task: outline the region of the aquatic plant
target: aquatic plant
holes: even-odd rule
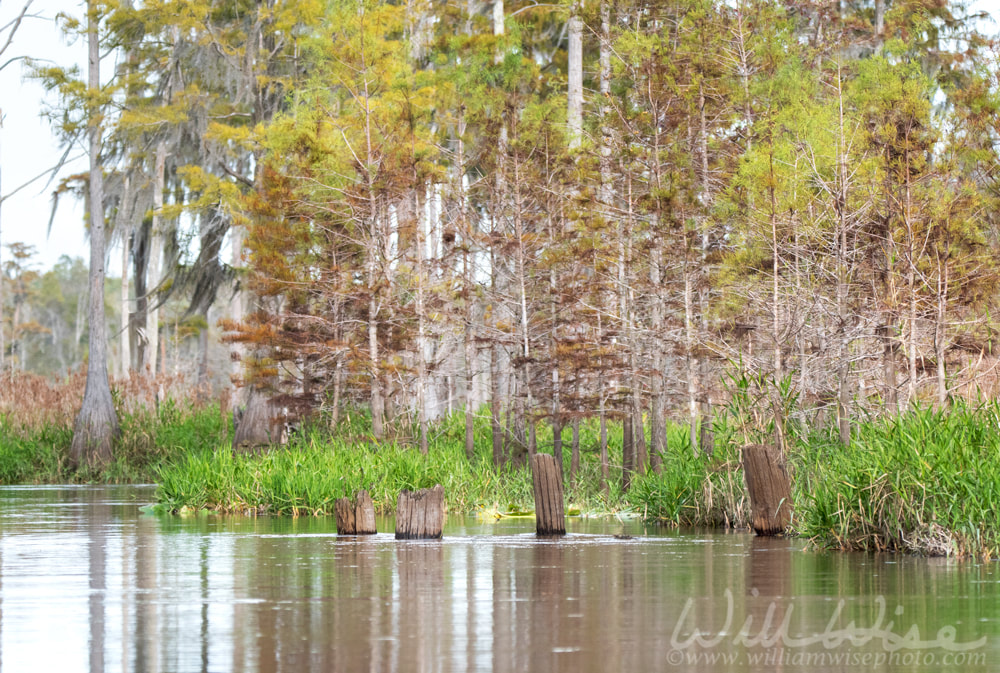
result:
[[[795,492],[796,530],[819,545],[849,550],[903,551],[937,555],[995,557],[1000,553],[1000,532],[995,519],[1000,502],[1000,404],[994,401],[976,406],[959,402],[946,411],[915,407],[895,418],[867,420],[857,425],[850,448],[844,448],[830,435],[816,432],[796,450],[793,461],[798,467]]]

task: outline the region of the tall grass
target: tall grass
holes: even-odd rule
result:
[[[172,396],[157,404],[156,398],[159,391],[180,396],[176,380],[170,377],[148,378],[134,377],[113,382],[113,395],[120,422],[120,434],[115,443],[112,463],[97,469],[74,470],[69,467],[68,450],[72,437],[72,424],[82,399],[85,376],[78,373],[58,382],[28,373],[4,374],[0,390],[0,484],[98,482],[121,483],[154,482],[162,464],[203,447],[228,441],[230,429],[218,406],[198,404]]]
[[[466,512],[479,508],[505,511],[530,500],[531,487],[530,476],[525,470],[510,469],[497,474],[483,462],[469,464],[464,455],[452,450],[432,450],[426,458],[418,452],[394,443],[381,445],[375,450],[335,441],[318,442],[309,438],[281,450],[258,454],[235,454],[226,447],[198,451],[160,469],[157,500],[168,509],[205,508],[226,512],[285,514],[324,514],[332,512],[337,498],[351,495],[363,488],[368,489],[379,512],[392,512],[399,490],[426,488],[440,482],[444,487],[451,510]]]
[[[850,550],[882,550],[993,558],[1000,554],[1000,401],[976,405],[960,402],[946,411],[914,407],[900,416],[856,422],[850,448],[840,445],[835,430],[810,430],[798,417],[790,388],[761,380],[733,379],[729,406],[713,420],[717,446],[711,457],[691,449],[686,426],[670,425],[661,473],[634,476],[628,493],[621,491],[621,423],[609,423],[610,483],[601,488],[598,422],[582,421],[580,472],[569,479],[569,427],[563,436],[568,505],[588,512],[630,511],[673,526],[698,525],[746,527],[750,513],[738,450],[748,442],[771,441],[780,418],[793,485],[794,510],[792,530],[820,546]],[[83,378],[78,375],[58,384],[24,374],[11,386],[0,386],[0,483],[159,482],[158,498],[165,509],[210,508],[222,511],[297,514],[330,512],[336,499],[367,487],[381,512],[391,512],[399,491],[443,484],[450,511],[499,514],[532,510],[531,476],[526,467],[493,468],[488,415],[479,416],[474,427],[477,456],[470,463],[464,453],[464,418],[458,413],[433,423],[428,456],[419,454],[404,427],[395,439],[377,444],[370,439],[369,420],[362,411],[347,413],[332,432],[325,423],[309,429],[290,446],[254,455],[232,454],[230,420],[218,407],[170,398],[156,405],[156,391],[164,388],[164,381],[133,379],[117,383],[114,392],[122,428],[111,464],[95,472],[69,470],[67,458],[73,414],[82,394]],[[539,450],[552,451],[552,427],[538,424]]]
[[[897,417],[867,418],[853,425],[851,446],[843,447],[834,428],[811,430],[795,412],[795,401],[789,386],[762,380],[733,379],[729,406],[715,419],[716,449],[713,457],[693,453],[685,435],[672,435],[662,474],[636,478],[628,500],[647,516],[675,525],[747,525],[749,510],[738,449],[749,442],[774,442],[776,416],[780,417],[793,486],[794,512],[791,533],[808,537],[816,546],[846,550],[893,551],[962,557],[994,558],[1000,556],[1000,525],[996,514],[1000,509],[1000,401],[974,405],[960,401],[945,411],[915,406]]]
[[[749,519],[749,507],[737,451],[731,443],[722,442],[711,456],[691,448],[687,426],[671,425],[668,429],[668,448],[663,457],[663,465],[660,474],[651,473],[634,478],[628,497],[630,501],[645,517],[673,526],[700,526],[745,527]]]
[[[906,551],[939,555],[997,557],[1000,552],[1000,523],[996,520],[1000,505],[1000,403],[995,401],[976,407],[960,402],[947,412],[915,407],[901,416],[885,420],[869,420],[856,425],[850,448],[843,448],[830,433],[814,433],[807,443],[798,445],[792,458],[795,469],[795,527],[798,532],[824,546],[850,550]]]
[[[355,432],[333,435],[315,428],[282,449],[256,454],[235,454],[225,445],[193,452],[159,469],[158,501],[167,509],[206,508],[219,511],[282,514],[323,514],[332,512],[337,498],[348,496],[363,488],[368,490],[379,512],[393,512],[400,491],[432,487],[439,482],[444,488],[447,506],[452,512],[500,515],[533,510],[533,488],[529,469],[510,465],[496,470],[492,464],[488,427],[476,422],[477,456],[470,463],[464,449],[464,418],[455,414],[434,425],[426,457],[406,442],[392,441],[376,444],[355,441]],[[567,500],[572,508],[594,511],[606,511],[627,506],[617,487],[606,493],[599,488],[596,442],[589,429],[581,434],[581,444],[586,446],[580,471],[567,487]],[[564,456],[568,473],[569,451]]]

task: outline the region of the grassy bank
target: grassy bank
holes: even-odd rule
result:
[[[795,505],[796,531],[823,546],[849,550],[902,551],[928,554],[995,558],[1000,556],[1000,426],[1000,404],[993,402],[980,407],[958,406],[946,413],[918,408],[888,421],[870,421],[857,425],[851,448],[843,449],[831,435],[812,435],[808,443],[798,446],[793,461],[796,472]]]
[[[85,371],[81,370],[59,381],[26,372],[5,373],[0,384],[0,484],[115,483],[151,483],[156,481],[162,467],[192,453],[230,442],[231,421],[217,403],[198,404],[199,395],[176,376],[164,375],[154,377],[134,375],[112,381],[112,392],[120,427],[112,462],[100,469],[75,471],[69,465],[68,454],[75,417],[81,406],[86,380]]]
[[[98,472],[73,472],[67,462],[75,397],[28,380],[0,408],[0,484],[94,482],[159,484],[158,499],[164,510],[202,509],[279,514],[331,513],[335,499],[367,487],[381,512],[392,512],[399,491],[443,484],[450,512],[499,514],[532,510],[531,474],[524,468],[493,469],[488,417],[484,415],[475,423],[477,457],[470,463],[463,452],[464,420],[457,414],[434,425],[428,456],[423,456],[405,439],[372,444],[365,417],[351,414],[333,431],[319,425],[282,449],[255,455],[232,454],[229,420],[216,406],[173,401],[153,403],[152,387],[116,393],[122,430],[112,463]],[[793,422],[787,423],[788,463],[793,479],[794,531],[820,546],[847,550],[894,551],[989,558],[1000,557],[1000,402],[974,406],[959,404],[946,412],[916,409],[891,419],[870,419],[854,425],[851,447],[841,447],[834,432],[811,431]],[[746,527],[750,514],[737,447],[767,438],[774,428],[765,422],[747,422],[759,409],[735,403],[715,418],[716,448],[713,456],[692,453],[686,428],[671,425],[661,474],[634,475],[629,492],[620,489],[621,424],[609,424],[610,484],[601,490],[597,421],[581,423],[581,469],[567,485],[567,505],[584,512],[632,512],[673,526],[700,525]],[[551,428],[543,424],[537,429],[540,450],[551,451]],[[569,429],[563,436],[566,477],[570,468]]]
[[[315,429],[283,449],[260,454],[234,454],[226,447],[195,452],[160,469],[158,501],[169,510],[206,508],[224,512],[247,512],[277,514],[332,514],[335,500],[365,488],[370,492],[378,512],[392,513],[400,490],[431,487],[439,483],[444,487],[447,508],[450,512],[499,514],[532,510],[533,496],[531,476],[527,468],[508,467],[495,471],[485,450],[489,446],[486,422],[476,425],[478,454],[473,462],[467,461],[464,450],[464,420],[456,415],[435,426],[427,457],[408,445],[389,441],[376,446],[350,440],[360,428],[342,427],[339,438]],[[626,505],[615,483],[606,494],[599,489],[599,463],[593,450],[583,454],[580,471],[568,485],[566,496],[570,508],[593,512],[615,511]],[[590,432],[585,432],[582,443],[590,445]],[[567,449],[566,468],[568,474],[569,458]]]
[[[532,511],[533,507],[532,477],[528,468],[508,466],[498,471],[492,467],[488,417],[476,420],[476,459],[470,463],[464,453],[464,419],[456,414],[435,425],[427,456],[422,456],[413,446],[390,441],[376,446],[350,439],[364,436],[367,429],[362,418],[340,427],[336,437],[317,430],[279,450],[261,454],[234,454],[225,447],[195,452],[164,466],[159,473],[158,501],[169,511],[207,508],[215,511],[284,514],[331,514],[336,500],[366,487],[380,512],[392,513],[399,491],[443,485],[449,511],[459,513],[497,513]],[[712,457],[692,454],[685,426],[673,425],[668,430],[668,449],[661,474],[634,475],[631,489],[623,494],[620,487],[621,423],[609,423],[611,466],[608,490],[600,489],[599,428],[596,422],[581,423],[581,467],[576,477],[570,480],[569,429],[564,434],[564,468],[567,479],[566,500],[570,509],[585,513],[630,512],[671,525],[747,526],[749,511],[737,454],[733,449],[721,449]],[[538,426],[538,443],[543,451],[551,451],[552,427]]]
[[[960,404],[945,412],[915,408],[895,418],[867,420],[854,426],[851,447],[843,448],[834,431],[812,432],[790,426],[788,464],[793,481],[793,532],[808,538],[819,547],[857,551],[890,551],[963,557],[996,558],[1000,555],[1000,523],[996,514],[1000,507],[1000,403],[992,402],[976,407]],[[720,446],[714,458],[673,451],[664,473],[639,479],[628,496],[633,506],[655,518],[679,525],[747,524],[748,505],[734,442]]]
[[[68,414],[41,414],[34,416],[12,413],[0,414],[0,485],[20,484],[99,483],[152,483],[157,481],[161,470],[168,464],[176,464],[186,456],[203,451],[206,446],[217,446],[230,442],[230,428],[217,405],[201,405],[169,399],[158,405],[119,405],[120,434],[116,442],[113,461],[99,470],[83,469],[78,471],[71,468],[67,457],[72,435],[72,421]]]

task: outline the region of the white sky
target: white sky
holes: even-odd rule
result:
[[[0,130],[0,193],[6,195],[58,162],[61,152],[46,120],[40,117],[41,103],[46,93],[37,82],[24,79],[24,67],[19,63],[12,63],[0,71],[0,108],[3,114],[3,126]],[[87,244],[84,233],[82,203],[62,198],[50,235],[46,236],[51,209],[51,194],[58,180],[47,186],[44,178],[0,203],[0,245],[23,241],[37,248],[37,269],[50,268],[63,254],[87,258]],[[12,44],[3,55],[1,63],[14,56],[29,55],[37,59],[47,59],[62,65],[85,62],[87,48],[82,40],[70,46],[53,19],[59,11],[82,15],[83,4],[56,0],[33,0],[29,12],[39,18],[26,18],[19,29]],[[13,19],[24,5],[23,0],[0,0],[0,27]],[[86,160],[80,159],[62,171],[63,176],[86,170]],[[72,155],[82,155],[84,147],[73,149]],[[5,247],[0,253],[0,259],[9,259]]]
[[[0,194],[7,195],[24,183],[56,164],[62,153],[46,121],[38,115],[46,93],[38,83],[24,78],[24,71],[20,63],[13,63],[0,70],[0,110],[4,116],[0,133]],[[51,193],[56,181],[46,187],[46,180],[40,180],[0,203],[0,245],[23,241],[36,247],[38,270],[50,268],[63,255],[88,257],[87,244],[84,232],[82,203],[67,198],[61,199],[50,235],[46,233],[52,204]],[[13,43],[0,60],[0,64],[11,57],[25,55],[48,59],[62,65],[85,64],[86,46],[83,39],[69,45],[53,19],[60,10],[81,17],[85,3],[62,0],[32,0],[30,12],[38,17],[26,19],[17,32]],[[24,0],[0,0],[0,27],[13,19],[24,5]],[[61,177],[86,170],[85,147],[75,147],[71,154],[80,158],[61,172]],[[977,0],[973,6],[990,11],[994,17],[1000,17],[1000,0]],[[120,256],[112,253],[110,257],[109,272],[119,274]],[[995,25],[985,27],[985,32],[995,34],[999,31]],[[0,259],[7,259],[6,248],[0,250]]]

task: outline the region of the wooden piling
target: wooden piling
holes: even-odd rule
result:
[[[353,502],[348,498],[338,499],[335,505],[337,532],[341,535],[367,535],[376,533],[374,506],[369,494],[366,490],[362,490],[357,493]]]
[[[443,487],[439,484],[432,489],[424,489],[414,492],[403,490],[399,496],[397,506],[395,532],[395,539],[436,539],[442,536],[444,515],[443,506]]]
[[[536,526],[537,535],[562,535],[566,533],[561,473],[554,456],[546,454],[535,454],[532,459],[532,472],[535,504]]]
[[[751,523],[756,535],[769,536],[778,535],[784,532],[791,522],[791,484],[783,456],[775,447],[755,444],[744,446],[742,453],[743,468],[751,504]]]

